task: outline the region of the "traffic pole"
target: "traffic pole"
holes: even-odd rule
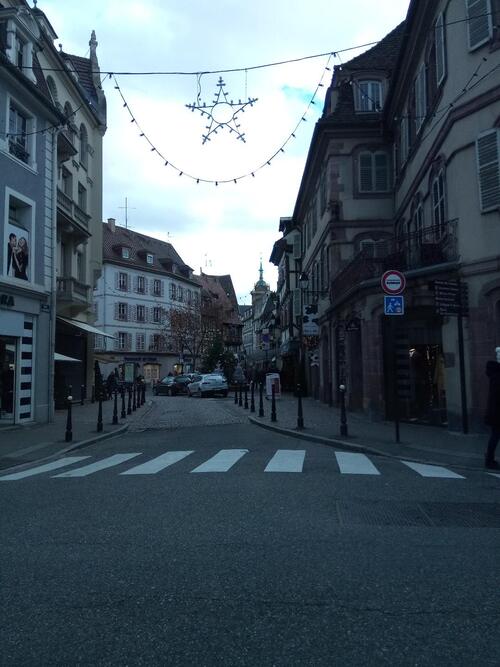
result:
[[[249,386],[245,385],[244,400],[244,409],[248,410],[249,406],[248,401],[248,387]]]
[[[72,442],[72,402],[73,398],[71,394],[72,392],[72,387],[70,384],[69,389],[69,394],[67,398],[67,416],[65,438],[65,442]]]
[[[345,394],[346,388],[344,384],[339,385],[340,397],[340,436],[347,436],[348,434],[347,420],[346,415]]]
[[[251,386],[251,394],[250,411],[251,413],[255,413],[255,409],[254,390],[254,382],[252,379]]]
[[[240,382],[239,389],[239,399],[238,403],[239,407],[241,407],[243,406],[242,393],[242,385]]]
[[[298,405],[297,422],[297,429],[303,429],[304,427],[303,411],[302,400],[302,394],[301,385],[299,384],[298,383],[297,388]]]
[[[277,421],[276,408],[276,402],[275,393],[276,389],[274,383],[272,385],[271,410],[271,419],[272,423]]]
[[[121,419],[125,419],[126,418],[125,399],[125,389],[123,385],[121,388]]]
[[[98,390],[98,411],[97,428],[97,432],[102,432],[103,430],[102,406],[102,390]]]
[[[118,424],[118,420],[117,399],[117,390],[115,387],[114,392],[114,398],[113,413],[112,422],[113,426]]]
[[[264,417],[263,396],[263,383],[259,383],[259,411],[258,416],[260,417]]]

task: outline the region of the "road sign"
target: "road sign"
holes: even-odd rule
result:
[[[384,315],[404,315],[404,296],[384,296]]]
[[[404,290],[406,286],[406,280],[404,274],[399,271],[395,270],[387,270],[383,275],[381,279],[381,285],[383,290],[386,294],[393,295],[397,295],[401,294]]]
[[[435,295],[435,304],[437,313],[441,315],[460,315],[464,316],[468,315],[468,288],[466,283],[462,283],[458,280],[434,280],[433,284]]]

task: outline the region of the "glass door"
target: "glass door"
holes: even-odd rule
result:
[[[13,422],[15,415],[15,396],[16,362],[16,338],[0,336],[0,422]]]

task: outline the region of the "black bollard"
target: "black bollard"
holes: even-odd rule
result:
[[[72,442],[72,402],[73,398],[71,394],[72,388],[70,384],[69,389],[69,394],[67,398],[67,417],[65,437],[65,442]]]
[[[242,384],[240,384],[239,387],[239,399],[238,403],[239,407],[241,407],[243,406],[242,393]]]
[[[114,425],[118,424],[118,415],[117,402],[117,398],[118,392],[116,388],[114,390],[114,400],[113,411],[112,424]]]
[[[252,381],[251,386],[251,394],[250,411],[251,413],[255,413],[255,409],[254,390],[254,381]]]
[[[125,419],[126,418],[125,399],[125,389],[123,385],[121,388],[121,419]]]
[[[91,394],[91,403],[95,403],[95,387],[96,386],[92,385]]]
[[[132,412],[132,390],[130,384],[128,387],[128,398],[127,413],[129,416]]]
[[[248,401],[248,385],[245,385],[244,398],[244,409],[248,410],[249,406]]]
[[[84,400],[85,388],[84,384],[81,384],[81,388],[80,405],[83,406],[84,404]]]
[[[303,411],[302,400],[302,389],[300,384],[298,384],[297,387],[298,406],[297,421],[297,429],[303,429],[304,427]]]
[[[346,415],[345,396],[345,392],[346,388],[344,384],[339,385],[340,395],[340,436],[347,436],[348,434],[347,420]]]
[[[147,384],[143,383],[142,388],[142,401],[143,405],[145,404],[146,400],[146,385]]]
[[[132,410],[132,411],[136,411],[137,407],[136,398],[137,400],[136,391],[136,386],[134,382],[133,387],[133,392],[132,390],[133,395]]]
[[[238,405],[238,386],[236,383],[234,386],[234,404],[237,405]]]
[[[272,423],[277,421],[276,410],[276,408],[275,387],[274,382],[272,385],[272,390],[271,411],[271,419]]]
[[[260,417],[264,417],[263,396],[263,383],[259,383],[259,412],[258,416]]]
[[[97,432],[102,432],[103,430],[102,406],[102,390],[98,390],[98,413],[97,428]]]

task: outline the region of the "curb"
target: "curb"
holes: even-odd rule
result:
[[[260,421],[256,418],[248,416],[249,422],[262,428],[291,437],[298,439],[317,443],[329,446],[333,446],[360,453],[366,453],[392,459],[409,461],[419,463],[441,466],[451,466],[458,469],[479,472],[484,472],[484,468],[480,465],[476,466],[470,466],[452,463],[445,463],[426,458],[420,458],[411,456],[388,453],[380,450],[374,447],[370,447],[353,443],[338,439],[306,433],[273,425]]]

